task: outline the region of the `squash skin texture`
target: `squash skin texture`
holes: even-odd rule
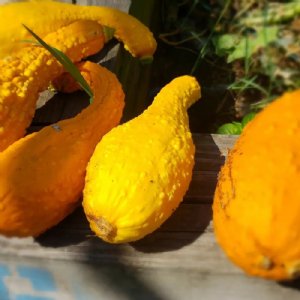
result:
[[[0,154],[0,233],[7,236],[37,236],[58,223],[78,206],[81,193],[83,189],[86,167],[96,145],[104,134],[119,123],[124,105],[124,93],[115,75],[94,63],[86,62],[79,66],[82,74],[90,85],[94,94],[94,102],[75,117],[44,128],[40,131],[29,135],[17,141]]]
[[[88,165],[83,196],[83,207],[91,228],[99,237],[110,243],[121,243],[135,241],[154,231],[167,219],[178,206],[187,190],[192,176],[195,149],[189,129],[187,109],[190,105],[200,98],[200,87],[195,78],[188,76],[183,76],[175,79],[163,88],[155,98],[151,106],[136,118],[111,130],[100,142],[97,146]]]
[[[215,232],[218,242],[231,260],[249,274],[275,280],[285,280],[292,279],[300,275],[300,191],[299,187],[300,171],[300,140],[298,136],[300,129],[300,117],[299,113],[300,101],[300,89],[294,92],[285,94],[262,111],[246,128],[231,151],[220,173],[213,204],[213,219]]]
[[[45,35],[55,31],[62,27],[79,20],[88,20],[95,21],[105,26],[113,28],[115,32],[114,36],[123,42],[126,49],[135,57],[151,57],[156,49],[156,42],[148,28],[135,18],[125,13],[113,8],[97,6],[82,6],[46,0],[41,1],[30,1],[13,3],[0,6],[0,20],[5,20],[5,26],[0,26],[0,56],[8,55],[12,50],[22,46],[17,42],[29,38],[28,33],[20,25],[24,24],[35,31],[39,36],[44,37]],[[48,14],[44,14],[45,11],[52,12]],[[7,20],[13,20],[10,22]]]
[[[48,88],[50,82],[64,72],[64,68],[47,50],[40,46],[32,45],[21,49],[8,58],[0,61],[0,151],[4,150],[15,141],[24,136],[25,130],[29,125],[33,117],[40,92]],[[97,53],[104,46],[105,38],[102,27],[97,23],[90,21],[78,21],[59,29],[54,33],[47,35],[44,40],[49,44],[65,53],[74,63],[89,55]]]

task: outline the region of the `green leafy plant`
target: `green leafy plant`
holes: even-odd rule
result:
[[[238,34],[224,34],[214,37],[213,41],[215,48],[216,54],[220,56],[226,55],[228,63],[238,59],[244,58],[248,55],[251,56],[256,53],[259,49],[264,48],[266,45],[265,35],[264,30],[266,29],[262,27],[257,29],[253,34],[248,34],[245,36]],[[279,26],[271,26],[267,28],[268,39],[267,43],[270,43],[274,41],[278,38]],[[245,50],[247,47],[247,55]]]
[[[205,111],[211,118],[200,124],[194,122],[194,130],[215,132],[220,124],[224,125],[222,130],[239,134],[243,128],[241,121],[243,117],[250,113],[254,114],[263,109],[270,103],[285,92],[300,88],[300,0],[279,1],[275,0],[266,1],[252,0],[226,0],[218,1],[202,0],[164,0],[165,8],[165,27],[159,36],[167,50],[171,49],[183,61],[179,69],[184,69],[183,64],[187,66],[185,72],[189,72],[198,78],[208,90],[208,103],[201,112]]]
[[[218,128],[217,133],[220,134],[237,135],[241,134],[241,133],[244,128],[256,115],[256,113],[252,112],[244,116],[240,123],[239,122],[233,121],[232,123],[228,123],[224,124]]]

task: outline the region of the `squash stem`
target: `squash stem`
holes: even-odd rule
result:
[[[105,41],[107,42],[111,40],[114,37],[115,29],[107,26],[103,26],[103,32],[105,37]]]

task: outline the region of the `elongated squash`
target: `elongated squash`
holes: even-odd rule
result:
[[[231,151],[220,173],[213,204],[213,217],[215,234],[219,243],[230,259],[249,274],[271,279],[280,280],[292,279],[300,275],[300,191],[299,187],[300,177],[300,116],[299,112],[300,104],[300,90],[291,93],[287,93],[271,104],[260,113],[256,117],[246,128]]]
[[[126,49],[134,56],[142,58],[151,57],[156,49],[156,42],[148,28],[132,16],[113,8],[97,6],[82,6],[46,0],[40,1],[33,1],[18,2],[0,6],[0,24],[3,23],[0,27],[0,57],[9,55],[13,49],[17,49],[23,45],[18,41],[30,38],[27,32],[21,26],[22,23],[34,30],[38,35],[42,37],[76,21],[81,20],[88,20],[95,21],[103,25],[115,29],[114,36],[123,42]]]
[[[0,233],[9,236],[37,236],[60,221],[77,206],[84,184],[86,166],[97,144],[104,134],[119,123],[124,105],[124,94],[116,76],[104,68],[90,62],[86,62],[79,66],[83,75],[90,85],[94,94],[94,100],[92,104],[75,117],[44,128],[40,131],[29,135],[15,142],[4,151],[0,153]]]
[[[64,72],[64,68],[47,50],[40,46],[32,45],[22,49],[7,59],[0,60],[0,152],[7,148],[11,144],[18,139],[24,136],[25,132],[33,117],[37,100],[40,92],[46,89],[51,81]],[[99,51],[103,46],[106,40],[102,27],[97,23],[90,21],[79,21],[61,28],[45,37],[45,41],[52,46],[59,49],[71,58],[72,61],[77,62],[83,58]]]
[[[167,219],[178,206],[187,190],[192,176],[192,170],[194,163],[194,146],[189,128],[187,111],[188,107],[200,97],[200,88],[196,80],[189,76],[183,76],[175,79],[163,88],[154,100],[153,104],[140,116],[111,130],[101,141],[97,146],[88,165],[84,191],[83,205],[85,213],[92,229],[100,238],[111,243],[118,243],[135,241],[154,231]]]

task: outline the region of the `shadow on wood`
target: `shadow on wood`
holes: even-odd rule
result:
[[[195,140],[196,148],[196,158],[192,181],[188,193],[173,215],[163,224],[159,230],[132,244],[132,245],[136,250],[144,252],[161,252],[179,249],[193,242],[203,233],[204,233],[212,218],[211,200],[216,184],[219,167],[223,164],[225,159],[222,155],[218,147],[215,143],[211,136],[208,135],[206,143],[210,145],[210,153],[214,155],[214,161],[217,165],[214,173],[210,173],[210,180],[204,179],[205,184],[200,184],[199,176],[202,180],[202,173],[207,172],[208,167],[212,167],[208,166],[206,161],[197,155],[198,151],[203,151],[197,139]],[[172,233],[169,238],[164,235],[163,240],[159,234],[161,232],[168,232]],[[193,198],[193,194],[198,196],[194,197]],[[208,194],[208,198],[204,197]]]
[[[281,282],[279,283],[278,284],[283,287],[296,290],[300,291],[300,278],[298,279],[296,279],[292,281]]]
[[[199,144],[198,138],[195,141],[197,152],[206,151],[205,145],[209,145],[209,150],[214,163],[215,172],[209,173],[209,177],[200,177],[212,167],[209,162],[208,156],[202,158],[197,155],[194,172],[191,185],[192,190],[188,192],[185,198],[171,217],[162,225],[160,229],[137,242],[131,243],[131,245],[135,250],[147,253],[154,252],[164,252],[179,249],[191,243],[195,240],[205,231],[211,220],[212,216],[211,203],[212,197],[217,180],[218,169],[223,164],[224,160],[218,147],[213,140],[211,136],[207,136],[204,143]],[[48,231],[36,240],[42,245],[50,247],[63,247],[80,243],[84,241],[89,236],[94,236],[90,230],[82,209],[77,209],[75,212],[58,225]],[[95,242],[91,242],[88,247],[92,248]]]
[[[114,264],[107,264],[107,267],[104,263],[98,264],[100,263],[89,264],[89,271],[94,274],[93,281],[98,281],[105,282],[105,285],[110,289],[117,295],[121,295],[121,299],[127,299],[138,300],[142,299],[161,300],[167,299],[162,295],[161,295],[159,290],[153,287],[150,282],[147,282],[147,279],[143,278],[143,269],[138,268],[125,264],[121,261],[115,261]],[[89,250],[92,250],[90,258],[91,262],[93,259],[93,252],[92,248]]]
[[[212,217],[212,213],[210,205],[191,205],[188,207],[185,205],[181,205],[171,217],[164,223],[160,229],[140,240],[131,244],[134,249],[141,252],[150,253],[172,251],[179,249],[193,242],[203,233],[210,222]],[[166,234],[161,235],[162,231]]]
[[[88,222],[85,216],[81,207],[78,207],[75,211],[56,226],[50,229],[40,236],[35,239],[35,241],[44,247],[48,247],[57,248],[69,246],[76,245],[89,239],[90,236],[94,236],[94,234],[90,231]]]
[[[103,242],[92,234],[81,208],[79,208],[62,222],[35,240],[30,238],[22,239],[16,239],[0,238],[0,252],[4,255],[26,258],[33,257],[39,260],[44,259],[70,263],[70,265],[85,264],[89,274],[90,282],[97,285],[98,280],[110,289],[116,290],[118,294],[131,299],[163,299],[164,291],[155,288],[143,276],[143,270],[147,269],[156,278],[158,271],[167,276],[174,275],[174,270],[179,270],[183,275],[188,270],[195,270],[199,275],[217,269],[227,274],[227,270],[231,267],[222,255],[214,240],[211,226],[207,227],[211,218],[211,203],[218,172],[227,152],[237,137],[202,135],[195,134],[194,138],[196,149],[196,160],[193,179],[185,199],[176,212],[159,230],[140,241],[132,244],[113,245]]]

